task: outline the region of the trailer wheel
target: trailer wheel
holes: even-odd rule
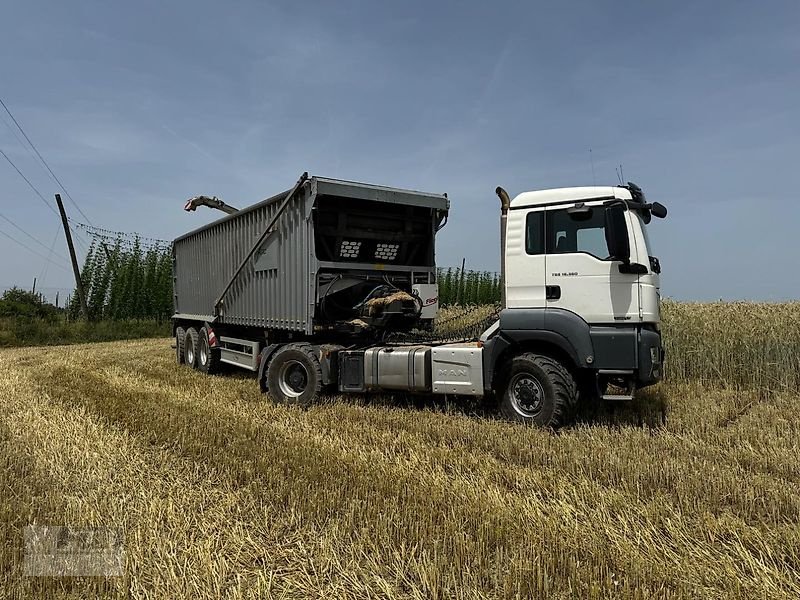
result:
[[[198,369],[198,332],[194,327],[190,327],[186,332],[184,340],[184,350],[185,364],[192,367],[194,369]]]
[[[178,364],[185,364],[184,348],[184,344],[186,333],[185,328],[178,326],[175,331],[176,351],[176,360]]]
[[[322,388],[322,372],[319,361],[308,344],[288,344],[276,352],[269,364],[267,374],[268,389],[269,393],[276,401],[306,407],[310,406],[318,396]]]
[[[200,329],[198,337],[197,347],[197,369],[205,373],[212,375],[219,372],[220,364],[220,352],[218,348],[211,348],[208,334],[208,330],[205,326]]]
[[[500,412],[505,419],[532,425],[555,428],[566,423],[573,416],[577,398],[577,388],[575,380],[568,370],[558,361],[546,356],[526,352],[513,358],[504,378],[505,385],[500,404]]]

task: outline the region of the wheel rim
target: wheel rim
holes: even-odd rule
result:
[[[518,373],[512,377],[508,387],[510,400],[514,410],[523,416],[528,418],[535,417],[541,413],[544,403],[545,395],[544,388],[537,378],[528,373]]]
[[[194,362],[194,349],[193,345],[190,340],[190,342],[185,349],[186,359],[187,363],[189,364],[193,364]]]
[[[208,344],[206,338],[201,338],[200,343],[199,355],[200,365],[206,365],[208,361]]]
[[[280,366],[278,377],[278,383],[281,393],[287,397],[297,398],[304,393],[308,385],[309,378],[307,369],[300,361],[294,360],[289,360]]]

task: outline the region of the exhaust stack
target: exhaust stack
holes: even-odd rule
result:
[[[506,258],[505,253],[507,222],[507,217],[511,201],[509,195],[502,187],[498,186],[495,191],[501,202],[500,238],[501,254],[501,308],[506,308],[506,290],[505,286],[506,268]]]

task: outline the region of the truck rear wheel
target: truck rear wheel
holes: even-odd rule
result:
[[[277,351],[268,366],[267,378],[269,394],[277,401],[289,404],[295,404],[305,407],[310,406],[318,396],[322,388],[322,372],[319,361],[308,344],[289,344]]]
[[[210,344],[208,330],[205,326],[200,329],[198,337],[197,348],[197,369],[205,373],[212,375],[219,372],[220,364],[220,352],[218,348],[212,348]]]
[[[198,369],[198,332],[194,327],[190,327],[186,332],[184,339],[184,350],[185,364],[195,369]]]
[[[176,351],[176,362],[179,364],[184,364],[185,360],[184,351],[184,344],[186,333],[185,329],[182,327],[177,327],[175,331]]]
[[[513,358],[504,378],[505,386],[500,403],[500,412],[505,419],[532,425],[554,428],[564,424],[572,417],[577,399],[577,386],[572,375],[561,363],[551,357],[526,352]]]

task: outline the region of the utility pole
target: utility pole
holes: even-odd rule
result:
[[[78,294],[82,314],[84,318],[88,320],[88,308],[86,303],[86,299],[75,252],[66,214],[60,194],[55,194],[55,197],[61,217],[72,265],[74,275],[76,283],[76,290]]]
[[[34,276],[33,281],[32,294],[35,295],[36,291],[36,282],[37,278],[35,277]]]
[[[462,260],[461,270],[460,270],[458,287],[456,297],[456,305],[460,306],[463,299],[464,276],[465,266],[465,256]]]

